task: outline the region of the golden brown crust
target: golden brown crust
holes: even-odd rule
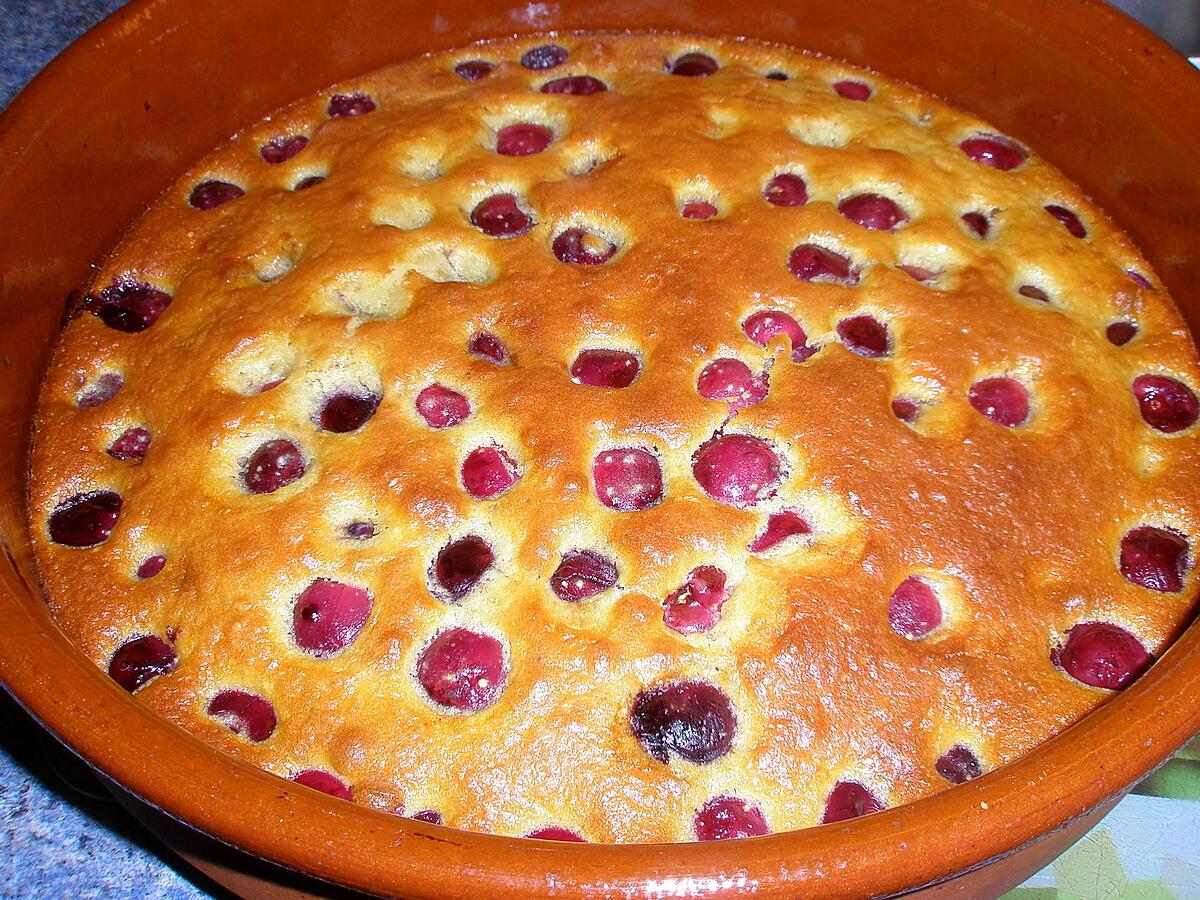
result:
[[[383,809],[440,809],[449,825],[516,835],[556,822],[598,841],[690,840],[695,809],[726,792],[759,803],[774,831],[815,824],[834,781],[855,778],[892,806],[946,787],[933,762],[953,743],[969,744],[989,769],[1012,759],[1079,718],[1108,695],[1064,676],[1049,652],[1075,622],[1115,621],[1158,654],[1190,612],[1193,574],[1179,593],[1152,592],[1121,577],[1116,560],[1121,535],[1144,523],[1200,535],[1200,462],[1195,429],[1164,435],[1143,422],[1129,384],[1146,371],[1200,385],[1195,350],[1164,290],[1140,288],[1125,273],[1151,271],[1128,239],[1061,174],[1036,156],[1008,173],[974,163],[957,146],[984,123],[886,78],[775,46],[667,35],[557,36],[571,56],[556,70],[530,72],[515,61],[544,37],[495,43],[396,65],[337,89],[370,93],[379,108],[359,118],[328,119],[329,90],[254,125],[200,163],[156,204],[97,275],[96,289],[130,276],[169,291],[173,302],[151,329],[128,335],[85,313],[67,327],[42,389],[29,494],[33,537],[50,604],[66,631],[101,667],[130,635],[174,633],[180,666],[137,693],[171,720],[245,759],[285,776],[310,767],[330,770],[353,785],[356,799]],[[726,422],[727,406],[698,396],[696,375],[708,360],[732,356],[770,372],[769,397],[739,412],[727,429],[769,439],[787,466],[777,498],[742,510],[705,497],[691,471],[692,454]],[[738,719],[733,751],[710,764],[655,763],[629,730],[629,706],[640,687],[681,677],[711,680],[731,696]],[[413,678],[417,655],[437,630],[462,623],[503,638],[511,673],[497,703],[478,713],[448,715],[434,708]],[[339,655],[315,659],[290,636],[295,596],[316,577],[366,587],[374,603],[362,635]],[[653,448],[665,471],[665,501],[643,512],[613,512],[595,500],[589,471],[596,453],[616,445]],[[100,548],[76,551],[48,540],[47,517],[66,496],[113,489],[126,501],[114,533]],[[734,587],[717,626],[685,637],[663,627],[662,600],[704,564],[723,567]],[[476,532],[493,543],[498,567],[457,606],[431,595],[426,571],[445,541]],[[927,640],[907,641],[888,628],[888,596],[910,574],[941,579],[950,622]],[[279,436],[296,441],[309,462],[304,478],[268,496],[245,493],[238,468],[259,443]],[[563,551],[597,548],[617,561],[620,588],[568,605],[548,588]],[[274,703],[280,723],[269,741],[253,745],[204,711],[223,688],[249,689]],[[966,402],[973,382],[999,373],[1022,379],[1034,399],[1029,424],[1011,430],[989,422]],[[518,484],[491,502],[469,498],[457,475],[467,451],[498,441],[522,467]],[[382,391],[378,413],[354,434],[319,432],[310,418],[321,395],[353,383]],[[636,351],[643,369],[633,386],[615,391],[573,384],[567,367],[588,346]],[[760,308],[789,312],[821,349],[805,363],[747,340],[740,323]],[[862,270],[856,286],[800,282],[786,267],[793,246],[812,240],[847,254]],[[528,234],[500,241],[481,234],[467,219],[478,200],[515,192],[538,222]],[[584,224],[621,243],[611,263],[586,267],[558,262],[550,242],[565,227]],[[895,232],[865,230],[838,214],[838,201],[867,190],[898,199],[911,220]],[[474,412],[462,425],[433,431],[416,415],[415,395],[434,380],[466,394]],[[838,341],[837,322],[859,312],[887,321],[895,350],[880,360],[853,355]],[[815,533],[762,555],[746,550],[772,509],[802,509]],[[557,138],[544,153],[514,158],[494,153],[495,129],[520,120],[551,125]],[[803,174],[810,202],[780,209],[763,201],[763,185],[780,170]],[[241,185],[246,196],[206,212],[188,206],[188,192],[210,177]],[[723,64],[711,79],[669,77],[662,61],[699,47]],[[144,465],[113,460],[104,448],[131,424],[154,436]],[[538,93],[548,79],[578,73],[602,78],[610,91],[582,97]],[[103,371],[121,372],[125,385],[107,404],[79,409],[77,395]],[[502,336],[515,360],[501,368],[465,352],[480,329]],[[265,140],[301,132],[311,140],[292,160],[269,166],[258,155]],[[1042,209],[1049,202],[1075,209],[1089,233],[1077,240]],[[873,86],[869,102],[843,100],[829,85],[849,75]],[[472,85],[452,70],[469,57],[497,61],[494,73]],[[1112,320],[1137,321],[1137,339],[1118,348],[1104,338]],[[993,216],[988,240],[972,237],[959,218],[970,209]],[[897,395],[926,403],[911,428],[891,413]],[[682,219],[679,205],[698,198],[718,206],[714,220]],[[160,576],[137,580],[138,562],[158,552],[169,558]],[[343,526],[361,519],[379,526],[371,540],[346,540]],[[940,271],[931,287],[894,268],[901,263]],[[1051,305],[1016,295],[1029,282],[1051,293]],[[307,191],[289,189],[311,173],[328,179]],[[253,385],[287,375],[279,388],[253,394]]]

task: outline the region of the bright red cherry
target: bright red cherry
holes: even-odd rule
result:
[[[455,627],[439,633],[420,655],[416,672],[417,679],[433,703],[461,711],[472,712],[480,710],[494,703],[504,688],[508,673],[505,665],[502,645],[495,637],[459,627]]]
[[[1052,650],[1051,661],[1073,678],[1089,686],[1112,690],[1122,689],[1150,666],[1152,658],[1139,639],[1120,626],[1105,622],[1088,622],[1075,625],[1066,631],[1066,643]]]
[[[293,612],[293,635],[298,647],[315,656],[325,657],[338,653],[358,638],[374,604],[371,594],[364,589],[322,577],[310,583],[295,600]]]
[[[255,743],[262,743],[272,736],[278,724],[277,714],[272,704],[264,698],[242,690],[230,689],[218,693],[210,702],[207,708],[208,714],[220,720],[233,732]]]

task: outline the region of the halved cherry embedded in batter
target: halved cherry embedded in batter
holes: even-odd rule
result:
[[[345,527],[344,532],[345,537],[354,540],[366,540],[375,537],[378,532],[378,528],[375,523],[366,521],[349,522]]]
[[[544,840],[567,842],[587,842],[585,838],[577,833],[571,830],[561,826],[549,826],[537,829],[525,835],[526,838],[534,838]]]
[[[663,620],[666,627],[681,634],[691,634],[711,630],[720,620],[722,608],[729,596],[726,586],[726,573],[714,566],[701,566],[692,570],[683,584],[663,600]]]
[[[155,577],[160,574],[165,566],[167,559],[166,555],[162,554],[155,554],[144,559],[137,568],[135,573],[137,578],[143,580]]]
[[[506,193],[491,196],[481,201],[475,206],[470,215],[470,220],[473,225],[485,234],[492,237],[505,238],[519,236],[528,232],[534,225],[533,217],[521,208],[513,194]]]
[[[802,177],[793,173],[784,172],[776,175],[766,184],[762,192],[765,200],[773,206],[782,207],[795,207],[804,205],[808,199],[806,183]]]
[[[97,546],[109,538],[118,521],[122,506],[122,497],[114,491],[103,490],[76,494],[65,499],[58,504],[49,516],[48,530],[51,540],[60,545],[82,549]]]
[[[739,507],[751,506],[774,495],[783,474],[783,466],[779,457],[767,442],[755,436],[744,434],[728,434],[712,438],[700,447],[693,456],[692,472],[703,491],[713,499]]]
[[[842,319],[837,326],[837,333],[847,348],[858,355],[870,358],[876,358],[888,355],[891,350],[891,343],[887,325],[870,315],[864,314]]]
[[[314,769],[300,771],[290,779],[296,783],[343,800],[352,801],[352,788],[338,777],[325,771]]]
[[[711,56],[698,52],[688,52],[676,58],[669,68],[670,74],[688,77],[706,77],[714,74],[719,70],[719,65]]]
[[[1015,427],[1023,424],[1028,420],[1030,412],[1030,400],[1028,390],[1019,382],[1006,376],[997,376],[979,380],[970,387],[968,398],[971,406],[982,415],[997,424],[1007,427]]]
[[[525,68],[533,70],[544,70],[554,68],[565,62],[569,54],[567,49],[559,45],[549,44],[534,47],[524,53],[520,59],[520,64]]]
[[[634,382],[640,373],[641,364],[639,358],[631,352],[619,350],[599,349],[585,349],[580,352],[571,365],[570,374],[573,381],[581,385],[609,388],[626,388]]]
[[[415,403],[417,411],[427,424],[433,428],[445,428],[457,425],[470,416],[471,412],[470,402],[465,395],[437,383],[427,386],[418,393]]]
[[[108,402],[117,394],[123,385],[124,380],[121,374],[113,372],[107,372],[100,375],[93,383],[88,386],[77,396],[76,405],[80,408],[95,408]]]
[[[571,227],[556,235],[552,245],[552,251],[557,259],[563,262],[581,265],[598,265],[608,262],[617,252],[618,246],[608,239],[581,227]]]
[[[884,805],[868,788],[856,781],[837,781],[827,798],[821,823],[825,824],[843,821],[883,810]]]
[[[911,640],[918,640],[926,637],[941,626],[943,619],[943,611],[936,593],[927,582],[916,576],[909,576],[893,592],[889,601],[888,612],[889,624],[897,634]]]
[[[302,191],[322,183],[327,177],[319,174],[315,174],[303,178],[294,185],[292,191]]]
[[[245,190],[238,185],[220,180],[207,180],[195,186],[189,195],[188,202],[195,209],[204,211],[210,210],[241,197],[245,194]]]
[[[498,366],[504,366],[510,364],[511,356],[507,347],[501,339],[489,332],[480,332],[471,337],[468,343],[468,352],[475,356],[482,358]]]
[[[848,257],[814,244],[802,244],[793,249],[788,259],[788,267],[790,272],[802,281],[813,282],[822,281],[847,284],[857,281],[857,274],[852,271]]]
[[[768,309],[752,313],[742,324],[743,331],[754,343],[764,347],[768,346],[773,339],[780,335],[786,336],[790,342],[793,362],[802,362],[816,353],[819,348],[807,344],[807,336],[804,330],[794,318],[782,311]]]
[[[980,238],[986,238],[990,229],[990,222],[987,216],[981,212],[973,211],[969,211],[962,214],[961,219],[966,225],[970,231]]]
[[[705,399],[728,402],[734,411],[762,402],[768,394],[769,384],[767,374],[755,375],[743,361],[732,358],[720,358],[710,362],[700,371],[697,381],[697,393]]]
[[[697,200],[685,203],[681,208],[680,213],[683,218],[703,221],[711,218],[719,213],[717,207],[711,203],[706,201]]]
[[[178,666],[178,657],[173,647],[157,636],[150,634],[131,639],[120,646],[109,661],[108,673],[120,686],[131,693],[136,691],[155,677],[171,673]]]
[[[541,89],[541,93],[581,96],[587,96],[607,91],[607,85],[599,79],[589,75],[579,75],[555,79],[544,84]]]
[[[252,693],[235,689],[222,691],[212,698],[207,708],[208,714],[218,719],[236,734],[242,736],[255,743],[261,743],[269,739],[275,731],[278,723],[277,714],[272,704],[264,698]]]
[[[269,164],[280,164],[294,157],[306,147],[309,141],[308,137],[301,134],[295,135],[280,135],[269,140],[260,146],[260,157]]]
[[[348,433],[358,430],[372,418],[379,406],[381,399],[377,393],[363,389],[349,389],[339,391],[324,398],[314,420],[321,430],[336,433]]]
[[[367,114],[376,109],[376,103],[370,95],[360,92],[346,94],[335,94],[330,97],[326,113],[332,118],[355,117]]]
[[[765,78],[775,81],[786,81],[790,79],[790,76],[785,72],[777,70],[774,70],[766,73]]]
[[[865,101],[869,99],[872,94],[872,90],[870,86],[862,82],[853,80],[842,80],[833,84],[834,90],[843,98],[854,101]]]
[[[307,468],[307,462],[296,444],[286,439],[273,439],[261,445],[249,458],[242,472],[242,480],[247,491],[253,494],[267,494],[272,493],[296,481],[304,475]]]
[[[127,333],[134,333],[142,331],[154,324],[172,301],[171,295],[144,282],[128,279],[119,279],[86,301],[86,306],[108,327]]]
[[[838,208],[842,215],[850,221],[870,230],[890,231],[908,220],[908,216],[895,201],[885,196],[874,193],[865,193],[852,196],[842,201]]]
[[[454,69],[455,73],[469,82],[475,82],[489,75],[494,70],[494,65],[488,61],[480,60],[467,60],[457,64]]]
[[[793,537],[807,535],[812,532],[811,524],[799,513],[791,510],[783,510],[771,514],[763,531],[754,538],[748,548],[753,553],[762,553]]]
[[[727,795],[722,795],[709,800],[696,814],[693,821],[694,832],[698,841],[738,839],[764,835],[770,832],[765,815],[760,807],[742,799]]]
[[[585,600],[613,587],[617,583],[618,571],[614,562],[606,557],[588,550],[573,550],[564,554],[560,563],[550,578],[551,590],[563,601],[574,602]]]
[[[1106,338],[1115,346],[1123,346],[1135,337],[1138,331],[1138,327],[1135,323],[1126,321],[1117,321],[1109,324],[1106,329]]]
[[[1088,231],[1076,213],[1065,207],[1055,204],[1051,204],[1044,207],[1046,212],[1061,223],[1072,236],[1082,239],[1086,237]]]
[[[130,461],[137,465],[143,462],[151,442],[152,436],[148,429],[140,426],[133,426],[114,439],[107,449],[107,453],[115,459],[123,461]]]
[[[920,404],[916,401],[909,398],[897,397],[892,400],[891,405],[892,411],[896,418],[908,424],[915,422],[920,413]]]
[[[494,552],[489,544],[479,535],[469,535],[450,542],[439,551],[431,568],[431,575],[437,587],[453,602],[461,600],[475,587],[495,562]]]
[[[1043,289],[1035,285],[1028,284],[1019,286],[1017,292],[1019,295],[1041,303],[1050,303],[1050,295]]]
[[[508,674],[502,645],[495,637],[460,627],[455,627],[439,633],[420,654],[416,672],[417,679],[433,702],[454,709],[467,712],[479,711],[496,701],[502,691]]]
[[[647,753],[661,763],[667,763],[671,755],[699,764],[711,762],[727,754],[732,747],[736,729],[736,721],[731,701],[723,691],[711,683],[699,681],[680,681],[660,684],[643,690],[635,697],[630,714],[630,725],[633,733]]]
[[[372,595],[364,589],[330,579],[320,578],[310,583],[295,600],[293,611],[293,635],[297,645],[307,652],[319,657],[326,657],[341,651],[358,638],[371,611],[373,603]]]
[[[1151,290],[1153,289],[1153,285],[1150,281],[1149,278],[1136,270],[1130,268],[1126,273],[1131,280],[1140,287]]]
[[[1153,428],[1164,433],[1175,433],[1189,427],[1195,423],[1200,409],[1196,396],[1191,388],[1176,379],[1162,375],[1144,374],[1137,377],[1132,384],[1132,391],[1137,401],[1140,413],[1145,422]]]
[[[909,264],[899,264],[896,268],[908,275],[916,281],[922,283],[927,283],[932,281],[937,277],[938,273],[934,270],[917,265]]]
[[[1085,622],[1067,629],[1065,643],[1051,650],[1051,661],[1073,678],[1089,686],[1112,690],[1122,689],[1150,666],[1152,657],[1138,638],[1122,627],[1108,622]]]
[[[594,458],[592,473],[595,492],[598,500],[609,508],[624,512],[644,510],[660,503],[664,494],[663,475],[661,465],[657,457],[648,450],[634,447],[624,447],[602,451]]]
[[[443,818],[440,812],[430,809],[415,812],[410,818],[427,823],[439,825],[445,824]]]
[[[1011,139],[1001,135],[982,133],[967,139],[960,143],[960,149],[972,160],[1002,171],[1009,171],[1022,164],[1028,157],[1028,151],[1023,147]]]
[[[498,446],[490,445],[477,448],[468,453],[461,466],[461,478],[464,489],[471,497],[481,500],[490,500],[496,498],[513,486],[521,477],[520,469],[515,461],[504,449]]]
[[[497,132],[496,152],[501,155],[518,157],[536,154],[545,150],[552,142],[554,138],[553,130],[544,126],[530,123],[518,123],[503,128]]]
[[[1162,592],[1178,592],[1182,590],[1185,571],[1188,563],[1189,544],[1186,538],[1177,532],[1153,526],[1141,526],[1126,533],[1120,541],[1119,568],[1122,575],[1131,582],[1151,590]]]
[[[940,775],[952,784],[961,784],[981,776],[983,771],[981,762],[972,750],[964,745],[959,744],[953,746],[943,753],[936,762],[935,769]]]

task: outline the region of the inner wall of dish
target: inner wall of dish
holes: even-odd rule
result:
[[[24,482],[29,424],[38,385],[69,293],[85,281],[89,265],[114,245],[125,227],[168,184],[220,140],[278,106],[334,82],[409,56],[518,32],[582,29],[670,29],[749,36],[808,48],[898,77],[980,115],[1035,148],[1089,192],[1143,248],[1196,332],[1200,324],[1200,254],[1193,236],[1200,231],[1200,165],[1191,149],[1200,145],[1200,119],[1145,103],[1156,77],[1177,77],[1183,61],[1146,58],[1140,71],[1118,71],[1093,55],[1088,34],[1072,32],[1071,8],[1030,0],[1013,0],[1001,9],[984,0],[927,0],[918,14],[909,0],[848,0],[832,8],[820,0],[794,0],[780,4],[671,3],[661,0],[526,5],[468,0],[430,5],[419,1],[379,6],[371,0],[346,0],[337,19],[318,23],[285,11],[284,4],[229,5],[213,0],[188,4],[178,15],[189,21],[144,48],[127,74],[98,70],[74,85],[70,103],[17,105],[7,124],[25,140],[28,158],[7,160],[0,171],[0,231],[6,235],[0,256],[0,534],[15,569],[4,563],[0,578],[26,598],[34,615],[44,615],[24,530]],[[127,26],[155,28],[152,15],[128,17]],[[1054,29],[1023,26],[1049,17],[1062,19]],[[222,52],[215,54],[201,35],[221,35]],[[1037,68],[1014,62],[1037,58]]]

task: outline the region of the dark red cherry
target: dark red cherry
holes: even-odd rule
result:
[[[528,833],[525,837],[544,840],[568,842],[587,842],[585,838],[573,831],[564,827],[558,826],[547,826]]]
[[[781,207],[796,207],[804,205],[808,199],[806,183],[799,175],[784,172],[776,175],[765,185],[762,193],[767,202],[774,206]]]
[[[279,164],[293,158],[307,146],[309,140],[307,136],[301,135],[282,135],[272,138],[260,147],[260,157],[269,164]]]
[[[736,721],[732,704],[725,693],[710,683],[698,681],[682,681],[661,684],[642,690],[633,701],[630,717],[631,729],[645,750],[655,759],[665,764],[673,754],[687,761],[698,764],[711,762],[727,754],[731,749],[736,729]]]
[[[468,418],[472,411],[468,399],[461,393],[435,383],[423,388],[416,397],[415,405],[419,414],[431,428],[445,428],[455,426]]]
[[[720,620],[722,607],[730,595],[726,588],[726,574],[719,568],[712,566],[701,566],[692,570],[684,584],[667,596],[663,602],[663,620],[666,627],[681,634],[691,634],[711,630]]]
[[[609,559],[591,551],[583,550],[574,550],[564,554],[560,563],[550,578],[550,585],[556,596],[565,601],[574,602],[585,600],[613,587],[617,583],[618,572],[615,564]]]
[[[921,266],[901,264],[895,267],[920,283],[927,283],[937,278],[938,272]]]
[[[743,332],[756,344],[765,347],[778,336],[783,335],[788,339],[792,350],[792,359],[796,362],[803,362],[817,352],[817,347],[807,345],[807,335],[798,322],[788,314],[781,311],[768,309],[758,311],[748,316],[742,325]]]
[[[105,490],[76,494],[60,502],[50,515],[48,525],[49,537],[57,544],[78,548],[89,548],[104,543],[110,536],[118,521],[122,506],[122,497],[115,492]]]
[[[506,345],[494,334],[487,332],[482,332],[473,336],[468,343],[468,352],[475,356],[485,359],[494,364],[500,366],[508,365],[512,360]]]
[[[1152,658],[1139,639],[1122,627],[1106,622],[1088,622],[1075,625],[1066,631],[1066,643],[1051,651],[1051,663],[1061,668],[1070,676],[1086,685],[1111,690],[1123,688],[1150,666]]]
[[[1088,231],[1078,216],[1072,211],[1060,205],[1052,204],[1045,206],[1045,211],[1064,225],[1068,232],[1073,236],[1081,239],[1086,237]]]
[[[937,629],[943,622],[943,612],[937,595],[929,584],[916,576],[909,576],[894,591],[889,601],[888,612],[889,624],[897,634],[911,640],[918,640],[926,637]]]
[[[379,394],[356,389],[340,391],[325,398],[314,420],[321,430],[336,433],[347,433],[358,430],[372,418],[378,407],[381,399]]]
[[[887,326],[873,317],[865,314],[840,320],[837,326],[838,335],[849,350],[861,356],[872,358],[876,358],[888,355],[892,349]]]
[[[748,366],[740,360],[731,358],[720,358],[709,363],[700,371],[697,381],[697,393],[705,399],[728,402],[734,411],[762,402],[768,394],[769,384],[766,374],[754,375]]]
[[[364,540],[372,538],[378,533],[378,528],[374,523],[363,521],[349,523],[345,526],[344,533],[347,538],[355,540]]]
[[[1124,321],[1117,321],[1109,324],[1106,329],[1106,337],[1114,346],[1123,346],[1135,337],[1138,331],[1138,327],[1135,323]]]
[[[616,244],[601,236],[579,227],[573,227],[563,231],[556,236],[552,245],[552,252],[561,262],[583,265],[598,265],[608,262],[616,253],[618,248]]]
[[[1176,532],[1152,526],[1141,526],[1126,533],[1120,541],[1119,568],[1122,575],[1131,582],[1151,590],[1162,592],[1178,592],[1182,590],[1184,576],[1188,562],[1189,541]]]
[[[502,238],[514,237],[527,233],[534,225],[533,217],[520,208],[514,195],[506,193],[492,196],[481,201],[476,205],[470,215],[470,222],[487,236]]]
[[[1007,427],[1019,426],[1028,420],[1030,411],[1029,394],[1026,388],[1019,382],[1011,378],[1001,376],[982,379],[971,386],[969,393],[969,401],[972,407],[985,417],[997,424]]]
[[[337,777],[327,772],[314,769],[300,771],[290,779],[296,783],[346,801],[352,800],[352,788]]]
[[[640,374],[640,361],[636,355],[627,351],[600,349],[585,349],[579,353],[569,369],[572,380],[581,385],[609,388],[624,388],[630,386]]]
[[[798,513],[789,509],[770,514],[765,528],[750,544],[748,548],[752,553],[762,553],[774,547],[792,537],[810,534],[812,530],[810,524]]]
[[[912,399],[899,397],[892,400],[891,404],[891,408],[896,418],[906,423],[911,424],[916,420],[920,412],[920,404]]]
[[[469,535],[448,543],[438,553],[431,569],[433,580],[450,602],[461,600],[474,588],[495,562],[494,551],[484,539],[476,535]]]
[[[980,238],[986,238],[990,229],[990,221],[982,212],[970,211],[962,214],[961,219],[967,226],[971,232]]]
[[[461,478],[464,489],[471,497],[481,500],[492,500],[511,488],[520,479],[521,475],[518,465],[503,448],[496,446],[484,446],[472,450],[465,458],[461,468]]]
[[[137,465],[144,461],[152,439],[151,433],[145,427],[135,426],[129,428],[116,438],[107,449],[107,453],[115,459],[123,461],[130,461]]]
[[[86,301],[86,306],[108,327],[127,333],[139,332],[153,325],[173,300],[171,295],[144,282],[125,279],[119,279]]]
[[[554,132],[545,126],[528,123],[520,123],[505,127],[498,132],[496,150],[501,155],[516,157],[531,155],[544,151],[554,139]]]
[[[717,62],[711,57],[705,54],[697,52],[691,52],[679,56],[669,67],[670,74],[689,77],[707,77],[715,73],[719,67]]]
[[[960,145],[960,149],[972,160],[1002,171],[1012,170],[1024,162],[1028,157],[1028,152],[1020,145],[1009,138],[1000,135],[984,133],[964,140]]]
[[[120,686],[131,693],[136,691],[155,677],[171,673],[178,666],[178,657],[173,647],[165,641],[155,635],[145,635],[127,641],[118,648],[109,662],[108,673]]]
[[[372,595],[364,589],[322,577],[310,583],[295,600],[293,612],[293,634],[297,645],[307,652],[319,657],[327,657],[342,650],[358,638],[371,611],[373,603]]]
[[[423,810],[415,813],[410,817],[415,820],[431,824],[440,825],[444,824],[443,816],[438,811],[429,809],[431,810]]]
[[[737,839],[765,835],[770,831],[764,814],[760,807],[742,799],[723,794],[710,800],[696,813],[693,821],[695,837],[700,841]]]
[[[607,85],[601,80],[589,75],[571,76],[555,79],[544,84],[541,89],[541,93],[586,96],[607,91]]]
[[[367,114],[376,109],[376,104],[372,97],[362,92],[347,94],[333,94],[328,102],[327,113],[332,118],[355,117]]]
[[[791,77],[786,73],[781,71],[776,70],[766,73],[765,78],[776,81],[787,81]]]
[[[432,701],[440,705],[463,711],[478,711],[494,703],[502,691],[508,674],[501,643],[494,637],[459,627],[455,627],[439,633],[421,653],[416,670],[417,679]]]
[[[1153,285],[1147,277],[1136,270],[1130,269],[1126,273],[1129,278],[1138,286],[1149,290],[1153,290]]]
[[[1190,427],[1196,421],[1200,408],[1196,396],[1190,388],[1176,379],[1160,375],[1144,374],[1137,377],[1131,386],[1142,417],[1147,424],[1163,433],[1174,433]]]
[[[114,372],[107,372],[100,375],[92,384],[87,387],[77,396],[76,405],[80,408],[95,408],[108,402],[116,395],[123,385],[123,376]]]
[[[939,757],[935,765],[936,771],[944,778],[952,784],[961,784],[982,776],[982,765],[974,752],[964,745],[954,745]]]
[[[840,203],[838,209],[846,219],[868,229],[890,231],[908,220],[908,216],[894,201],[887,197],[873,193],[865,193],[850,197]]]
[[[482,60],[469,60],[458,63],[454,69],[455,73],[469,82],[475,82],[487,76],[493,71],[494,67],[492,63]]]
[[[856,781],[837,781],[826,800],[825,808],[821,823],[825,824],[843,821],[883,810],[885,805],[868,789]]]
[[[782,463],[778,456],[766,441],[750,435],[740,434],[728,434],[710,439],[697,450],[693,458],[692,472],[703,491],[713,499],[736,506],[751,506],[774,495],[782,476]]]
[[[646,449],[626,447],[606,450],[598,454],[593,462],[592,471],[595,493],[600,502],[611,509],[624,512],[644,510],[660,503],[664,496],[663,475],[658,458]]]
[[[561,46],[553,44],[536,46],[524,53],[520,59],[520,64],[527,69],[536,70],[544,70],[554,68],[565,62],[568,57],[568,50]]]
[[[1019,287],[1017,293],[1022,296],[1042,303],[1050,303],[1050,296],[1046,291],[1039,287],[1027,284]]]
[[[267,494],[272,493],[304,476],[308,463],[294,442],[284,439],[274,439],[263,444],[250,456],[242,472],[243,483],[248,491],[253,494]]]
[[[197,210],[210,210],[241,197],[245,194],[245,190],[239,186],[231,183],[218,180],[209,180],[196,185],[189,195],[188,203]]]
[[[208,714],[220,720],[233,732],[255,743],[264,742],[272,736],[278,724],[277,714],[272,704],[264,698],[242,690],[230,689],[218,693],[210,702],[207,709]]]
[[[857,280],[857,274],[852,272],[848,258],[831,250],[812,244],[804,244],[796,247],[789,256],[788,263],[789,272],[806,282],[825,281],[837,283],[852,283]]]
[[[872,89],[866,84],[858,81],[850,80],[844,80],[834,83],[833,88],[840,96],[846,99],[856,101],[865,101],[869,99],[872,93]]]
[[[152,578],[160,574],[165,566],[167,558],[164,554],[157,554],[146,558],[139,565],[136,571],[136,577],[142,580]]]
[[[698,220],[707,220],[718,214],[718,208],[710,202],[697,200],[686,203],[681,208],[680,213],[683,218]]]
[[[292,191],[301,191],[317,185],[323,182],[327,177],[319,174],[313,174],[302,179],[293,186]]]

